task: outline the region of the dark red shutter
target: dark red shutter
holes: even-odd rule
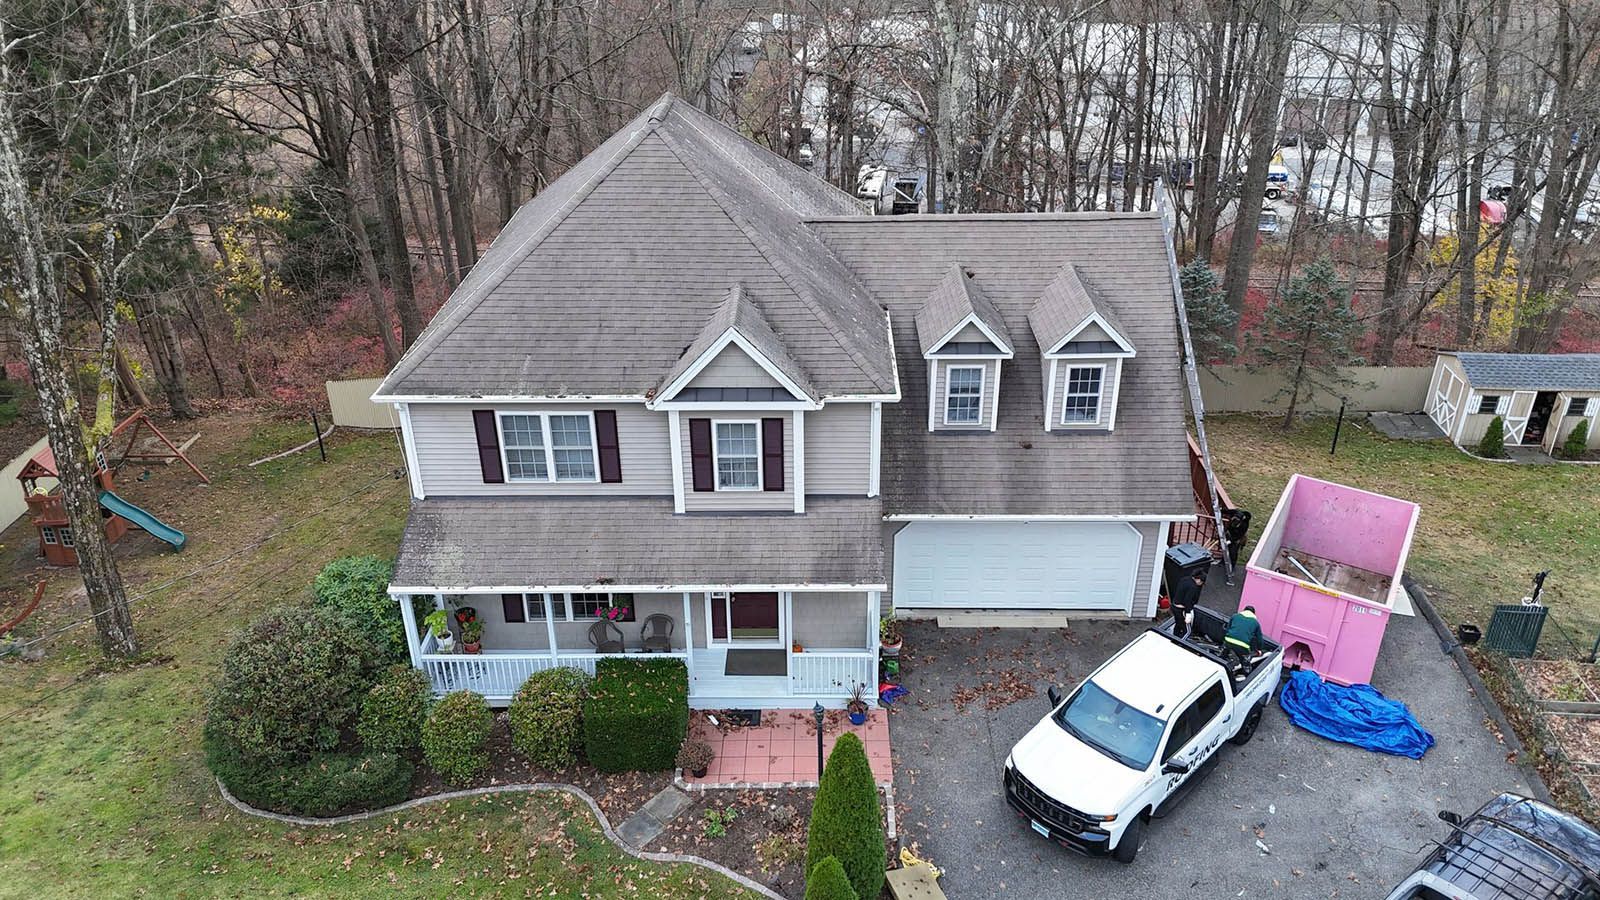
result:
[[[622,479],[616,415],[615,410],[594,410],[594,417],[598,449],[600,482],[605,483],[620,483]]]
[[[526,611],[522,594],[512,593],[501,594],[504,621],[508,623],[522,623],[527,621]]]
[[[763,491],[785,491],[783,418],[763,418],[761,422],[762,430]]]
[[[713,466],[711,420],[701,418],[690,418],[689,424],[691,465],[693,481],[693,490],[697,492],[715,491],[715,484]]]
[[[480,467],[483,483],[504,483],[504,476],[501,462],[498,431],[493,410],[473,410],[473,416]]]

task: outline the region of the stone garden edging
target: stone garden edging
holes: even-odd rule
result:
[[[255,808],[233,796],[219,778],[215,780],[222,798],[241,813],[286,824],[313,827],[326,827],[355,823],[388,815],[433,803],[504,793],[564,792],[580,799],[589,807],[605,836],[627,855],[644,861],[693,865],[709,869],[770,900],[789,900],[782,895],[739,873],[717,863],[693,855],[647,851],[633,847],[618,836],[605,814],[589,794],[577,786],[560,783],[525,783],[500,785],[434,794],[376,810],[325,818],[294,816]]]

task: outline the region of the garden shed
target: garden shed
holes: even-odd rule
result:
[[[1475,448],[1495,416],[1503,417],[1506,444],[1541,448],[1549,454],[1555,451],[1582,420],[1588,420],[1588,449],[1600,448],[1600,359],[1600,354],[1532,354],[1465,352],[1441,352],[1436,359],[1426,400],[1428,415],[1458,447]]]

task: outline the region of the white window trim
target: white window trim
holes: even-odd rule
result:
[[[46,545],[54,546],[58,544],[56,528],[53,526],[41,526],[41,533],[43,540]]]
[[[503,476],[506,483],[557,483],[561,484],[584,483],[600,483],[600,466],[596,426],[593,411],[566,411],[556,412],[509,410],[495,409],[495,421]],[[593,462],[594,476],[589,478],[557,478],[549,417],[554,416],[580,416],[585,418],[588,424],[590,443],[589,447]],[[508,415],[536,417],[539,421],[547,474],[545,478],[523,477],[513,477],[510,472],[506,449],[502,418]]]
[[[57,526],[57,535],[61,546],[69,548],[75,548],[75,539],[70,526]]]
[[[1069,363],[1066,367],[1059,418],[1059,424],[1063,427],[1087,428],[1100,426],[1104,418],[1105,404],[1105,376],[1107,363],[1096,363],[1074,364]],[[1076,421],[1067,419],[1068,401],[1074,396],[1089,396],[1085,394],[1074,395],[1070,388],[1073,369],[1100,369],[1100,375],[1097,393],[1096,415],[1094,421]]]
[[[946,365],[943,372],[945,381],[941,422],[944,426],[966,428],[981,428],[982,424],[987,385],[987,365]],[[949,417],[951,393],[951,386],[953,382],[953,373],[959,370],[974,370],[980,373],[976,408],[978,416],[976,420],[969,422],[952,422]]]
[[[732,597],[734,593],[775,593],[770,591],[730,591],[709,591],[704,594],[705,605],[707,646],[711,648],[736,649],[790,649],[792,645],[789,639],[791,629],[792,595],[789,591],[775,591],[778,595],[778,635],[771,642],[754,639],[736,639],[732,637]],[[714,637],[713,604],[722,604],[725,616],[726,637],[719,639]]]
[[[522,598],[524,609],[525,623],[543,623],[546,619],[545,613],[546,609],[544,599],[546,595],[542,593],[523,593]],[[534,614],[537,609],[537,615]]]
[[[758,492],[763,490],[765,482],[764,475],[764,439],[761,419],[712,419],[712,420],[711,436],[713,463],[713,487],[716,492]],[[756,444],[756,484],[751,487],[723,487],[720,477],[720,443],[718,435],[719,427],[724,424],[747,424],[755,426]]]

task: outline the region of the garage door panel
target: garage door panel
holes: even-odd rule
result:
[[[895,536],[894,565],[894,603],[907,608],[1128,609],[1140,563],[1141,539],[1137,531],[1123,523],[1003,522],[921,522],[909,524]]]

